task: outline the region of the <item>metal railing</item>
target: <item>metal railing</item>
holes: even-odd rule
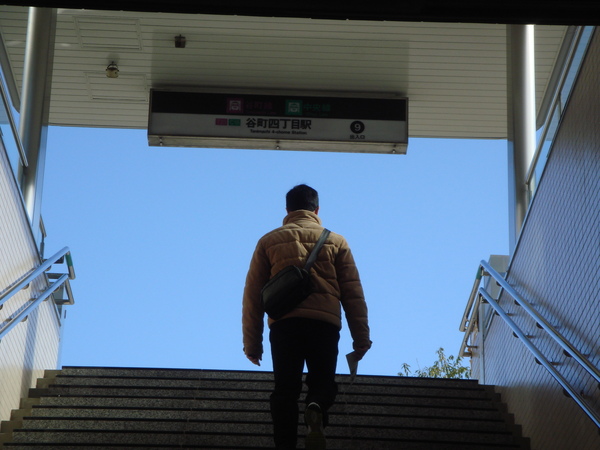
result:
[[[590,407],[583,398],[531,341],[528,337],[501,307],[497,300],[493,298],[485,288],[479,286],[483,276],[491,276],[501,289],[512,297],[517,305],[521,306],[535,321],[538,327],[542,329],[557,343],[562,347],[566,355],[572,357],[588,374],[594,378],[600,387],[600,371],[538,312],[533,308],[529,302],[522,298],[514,288],[507,282],[505,278],[501,275],[485,261],[481,261],[478,269],[477,276],[460,327],[465,334],[459,353],[463,356],[471,356],[465,349],[472,348],[468,343],[469,338],[472,334],[478,319],[479,304],[487,302],[512,330],[530,352],[534,355],[536,362],[542,365],[562,387],[565,393],[569,395],[581,408],[592,421],[600,429],[600,414]]]
[[[25,320],[40,304],[62,288],[66,291],[67,299],[53,299],[57,305],[74,304],[74,299],[69,280],[75,279],[75,273],[72,258],[69,248],[65,247],[50,258],[46,260],[22,279],[4,292],[0,297],[0,309],[16,294],[27,287],[40,276],[45,276],[49,285],[38,297],[31,299],[29,305],[0,325],[0,340],[6,336],[17,324]],[[67,267],[67,273],[45,273],[55,264],[60,264],[65,262]]]
[[[559,56],[562,62],[556,66],[563,69],[557,76],[553,84],[553,94],[546,106],[547,111],[544,115],[546,119],[543,124],[539,124],[541,129],[541,134],[538,139],[535,151],[526,176],[525,184],[529,192],[529,200],[533,198],[551,146],[557,131],[559,122],[565,109],[584,55],[588,46],[595,28],[594,26],[582,26],[578,27],[570,27],[567,31],[564,47]]]
[[[7,121],[6,123],[0,123],[0,131],[10,141],[4,144],[9,147],[15,146],[19,156],[20,162],[23,167],[28,167],[28,162],[26,154],[21,142],[15,122],[11,112],[10,111],[10,105],[7,94],[4,88],[4,84],[0,78],[0,108],[4,108],[3,115]]]

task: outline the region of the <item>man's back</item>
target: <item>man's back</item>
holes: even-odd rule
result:
[[[299,408],[298,401],[301,390],[304,364],[308,368],[305,419],[309,429],[305,448],[325,449],[324,427],[327,423],[327,411],[334,402],[338,391],[335,377],[341,324],[341,308],[343,308],[353,340],[353,346],[359,360],[371,346],[366,306],[362,287],[353,256],[345,239],[340,234],[330,233],[315,262],[310,269],[311,293],[289,313],[276,320],[268,319],[275,386],[270,398],[276,449],[296,449]],[[260,366],[263,350],[264,311],[260,292],[270,278],[289,265],[303,267],[309,254],[315,246],[323,230],[318,214],[319,204],[317,192],[308,186],[299,184],[286,194],[287,215],[282,226],[266,234],[259,240],[251,260],[243,295],[243,329],[244,353],[251,362]]]
[[[344,237],[332,232],[319,254],[311,272],[312,294],[290,313],[282,318],[301,317],[325,321],[341,328],[341,307],[343,307],[350,322],[351,332],[355,341],[365,346],[370,345],[366,306],[360,278],[350,249]],[[252,338],[248,341],[244,340],[244,346],[257,347],[257,333],[262,334],[262,326],[257,324],[258,319],[262,323],[262,306],[260,302],[260,290],[271,277],[287,266],[292,264],[302,267],[317,241],[323,229],[320,218],[314,213],[306,210],[299,210],[289,213],[284,220],[284,225],[264,235],[258,242],[248,273],[244,295],[244,307],[246,311],[242,317],[254,319],[250,323],[244,322],[244,332]],[[273,322],[270,318],[269,325]]]

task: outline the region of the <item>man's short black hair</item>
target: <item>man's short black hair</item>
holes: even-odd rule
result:
[[[286,195],[286,207],[289,212],[300,210],[306,210],[314,212],[319,206],[318,192],[314,189],[304,184],[300,184],[292,188]]]

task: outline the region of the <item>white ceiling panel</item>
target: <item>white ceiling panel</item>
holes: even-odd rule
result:
[[[58,10],[52,94],[50,117],[52,124],[60,125],[126,128],[147,128],[148,94],[150,88],[187,88],[258,89],[366,93],[405,96],[409,98],[409,133],[411,137],[505,138],[506,134],[506,26],[500,25],[350,21],[98,11],[84,10]],[[16,84],[21,84],[27,19],[27,8],[0,5],[0,30],[8,52]],[[566,30],[563,26],[537,26],[536,31],[536,91],[540,105]],[[106,78],[105,68],[113,61],[119,65],[119,78]],[[186,37],[186,48],[175,48],[174,38],[180,34]]]

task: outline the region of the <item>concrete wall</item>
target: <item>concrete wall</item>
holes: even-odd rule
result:
[[[599,368],[600,360],[600,126],[600,33],[596,33],[574,89],[510,267],[508,280],[524,298],[532,302],[536,309]],[[498,385],[503,398],[523,428],[524,435],[530,437],[533,450],[572,449],[584,450],[600,449],[600,436],[598,430],[571,399],[564,396],[560,387],[542,366],[536,364],[532,356],[499,317],[495,317],[483,343],[479,332],[474,352],[473,365],[476,377],[482,378],[486,384]],[[533,336],[532,341],[574,386],[600,413],[600,389],[562,350],[504,293],[500,303],[525,332]]]
[[[53,369],[57,366],[60,330],[58,312],[53,302],[45,300],[29,318],[12,329],[5,338],[0,341],[0,420],[8,420],[12,409],[18,408],[20,399],[42,374],[45,369]],[[39,258],[29,225],[13,175],[6,152],[0,139],[0,294],[19,281],[35,267],[40,264]],[[43,288],[45,283],[42,276],[28,288],[18,293],[0,309],[0,323],[11,317],[25,306],[29,299],[36,296]]]

